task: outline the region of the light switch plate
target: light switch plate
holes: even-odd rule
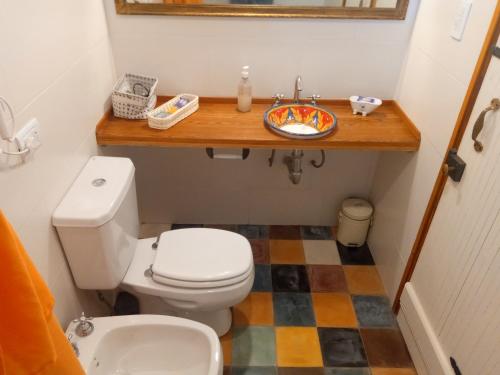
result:
[[[451,35],[452,38],[458,41],[461,41],[468,21],[472,6],[472,0],[460,0],[460,3],[456,12],[455,16],[452,30]]]

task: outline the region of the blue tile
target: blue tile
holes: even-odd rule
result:
[[[276,375],[278,370],[274,367],[232,367],[231,374],[232,375]]]
[[[391,308],[389,300],[385,297],[381,296],[353,296],[353,302],[357,317],[361,327],[391,327],[395,326],[395,320]]]
[[[321,348],[325,367],[367,367],[368,364],[362,341],[358,330],[354,329],[324,328],[318,328],[318,332],[320,340]]]
[[[368,368],[326,368],[325,371],[325,375],[370,375],[370,372]]]
[[[275,326],[314,326],[316,325],[311,296],[309,293],[273,293],[273,303],[275,322]]]
[[[332,231],[331,227],[325,226],[301,226],[301,231],[302,239],[311,240],[329,240],[333,239]]]
[[[238,233],[244,236],[248,239],[265,239],[269,238],[269,226],[259,225],[238,225]]]
[[[257,264],[255,266],[255,277],[253,286],[252,291],[257,292],[272,292],[271,269],[271,265]]]
[[[360,247],[350,247],[342,245],[341,243],[337,241],[337,246],[341,260],[343,265],[373,265],[375,264],[371,254],[368,246],[366,243]]]
[[[238,327],[233,330],[232,362],[234,366],[245,367],[259,366],[270,367],[275,366],[276,358],[275,339],[274,327],[248,326],[246,327]]]
[[[273,292],[310,292],[309,282],[305,266],[301,265],[271,265]]]

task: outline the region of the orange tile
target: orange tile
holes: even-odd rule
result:
[[[357,327],[357,320],[350,295],[343,293],[313,293],[312,297],[316,319],[317,327],[342,327],[346,328],[348,327],[353,328]]]
[[[323,364],[319,339],[316,327],[276,327],[276,341],[277,363],[278,367],[322,367]]]
[[[250,293],[246,299],[239,304],[233,307],[233,321],[236,326],[250,325],[273,325],[274,321],[273,310],[272,293],[255,292],[257,293]]]
[[[375,266],[344,266],[344,270],[349,292],[352,294],[379,295],[384,295],[385,291],[377,270]]]
[[[270,257],[271,263],[278,264],[304,264],[305,262],[304,251],[303,247],[302,240],[269,240],[270,253]]]
[[[220,338],[223,354],[223,359],[224,365],[231,365],[232,363],[232,332],[230,331]]]
[[[372,375],[417,375],[416,371],[414,369],[408,368],[371,368],[371,371]]]

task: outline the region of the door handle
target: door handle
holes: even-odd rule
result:
[[[474,148],[477,152],[481,152],[483,150],[483,146],[481,142],[477,140],[477,138],[482,130],[484,126],[484,122],[486,114],[491,111],[497,111],[500,107],[500,99],[494,98],[491,102],[489,106],[482,111],[479,116],[474,125],[472,133],[472,139],[474,142]]]

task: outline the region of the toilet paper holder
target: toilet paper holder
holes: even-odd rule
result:
[[[215,159],[236,160],[246,160],[248,157],[250,153],[250,149],[246,148],[243,148],[241,154],[227,153],[216,153],[213,148],[209,147],[211,148],[206,148],[206,152],[209,158],[211,159]]]

